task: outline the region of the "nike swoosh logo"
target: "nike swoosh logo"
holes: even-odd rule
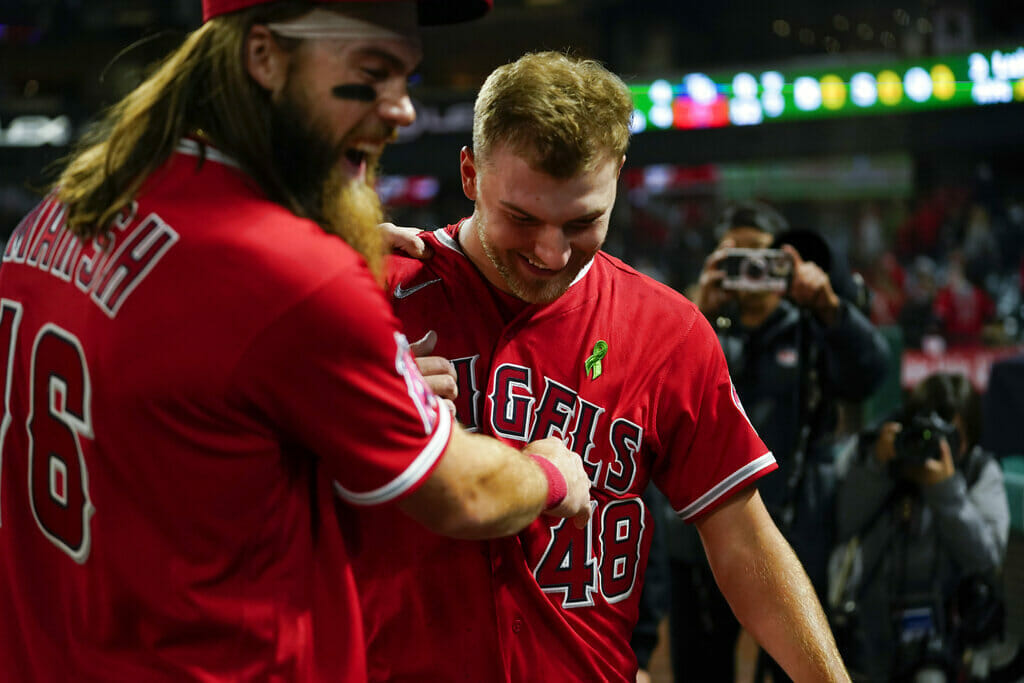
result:
[[[400,282],[393,291],[394,298],[398,299],[402,299],[407,297],[428,286],[441,281],[441,278],[436,278],[405,289]]]

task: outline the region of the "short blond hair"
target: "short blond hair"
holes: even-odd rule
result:
[[[627,87],[620,78],[595,61],[549,51],[528,54],[493,71],[482,86],[474,105],[473,144],[474,157],[485,164],[493,147],[506,144],[535,168],[557,178],[569,178],[610,158],[619,158],[625,153],[629,140],[629,124],[633,109],[632,98]]]

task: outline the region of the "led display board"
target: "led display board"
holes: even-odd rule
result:
[[[678,79],[629,84],[635,103],[632,125],[634,133],[660,129],[687,129],[753,125],[776,121],[796,121],[850,115],[907,113],[941,108],[980,106],[1024,100],[1024,46],[1008,51],[975,52],[969,55],[947,56],[871,66],[728,72],[690,73]]]
[[[661,164],[625,168],[622,174],[624,184],[631,197],[669,195],[713,195],[723,200],[739,200],[758,199],[777,201],[892,199],[909,198],[913,194],[914,165],[911,157],[903,152],[879,155],[819,157],[809,159],[775,159],[771,161],[725,162],[692,166]]]

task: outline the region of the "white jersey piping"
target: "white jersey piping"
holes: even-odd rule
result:
[[[734,472],[716,485],[695,501],[681,510],[675,511],[684,520],[688,520],[703,511],[719,499],[724,494],[753,475],[775,464],[776,460],[771,452],[768,452]]]
[[[346,501],[358,505],[376,505],[395,499],[417,484],[434,465],[444,452],[452,429],[452,415],[442,404],[438,409],[438,426],[425,447],[407,468],[390,482],[376,489],[361,493],[348,490],[335,481],[334,487],[337,494]]]

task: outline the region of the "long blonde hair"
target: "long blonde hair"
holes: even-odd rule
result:
[[[272,161],[270,134],[270,96],[249,77],[244,60],[244,44],[252,25],[295,17],[310,9],[310,3],[289,0],[218,16],[187,36],[183,44],[163,60],[147,79],[106,112],[102,119],[85,134],[55,184],[56,195],[67,207],[66,219],[69,230],[85,240],[103,233],[120,210],[131,203],[145,179],[169,157],[182,136],[199,133],[235,159],[257,181],[269,198],[305,218],[306,211],[284,182]],[[289,41],[280,41],[287,50]]]

